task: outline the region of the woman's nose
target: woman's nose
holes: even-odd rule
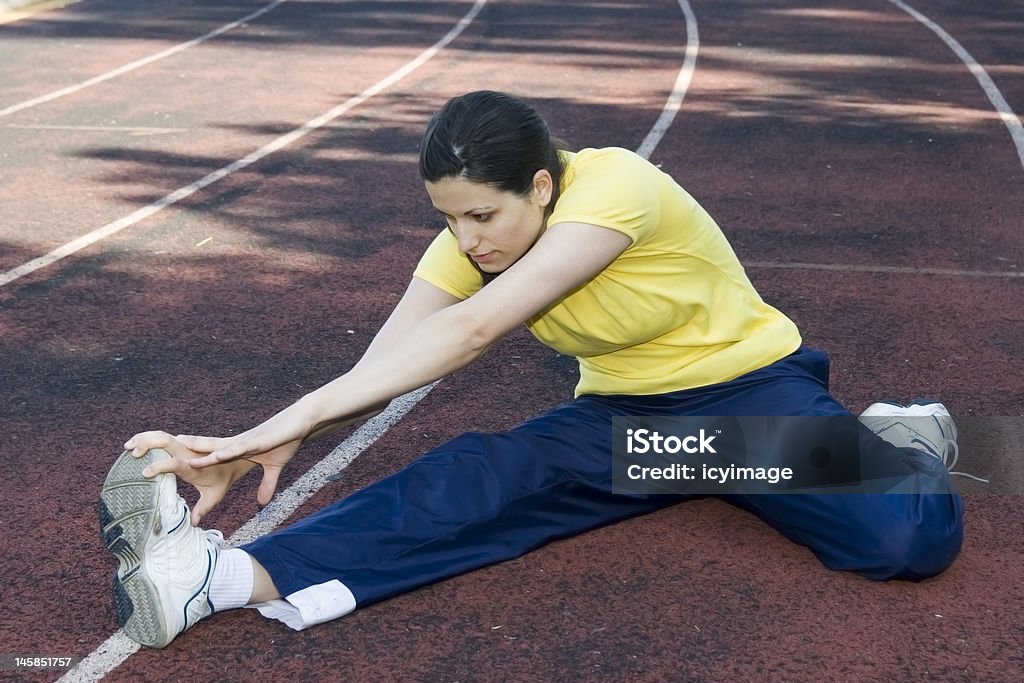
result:
[[[474,230],[467,226],[463,225],[462,226],[456,225],[453,229],[457,238],[459,250],[464,253],[470,253],[474,251],[479,243],[480,239]]]

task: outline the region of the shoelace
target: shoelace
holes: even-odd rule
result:
[[[952,470],[959,458],[959,448],[957,442],[951,439],[946,439],[946,447],[943,451],[941,458],[942,462],[949,472],[950,475],[960,476],[984,483],[990,483],[989,480],[964,472]],[[951,449],[952,451],[952,460],[949,462],[949,455]]]

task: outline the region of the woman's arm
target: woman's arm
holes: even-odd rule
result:
[[[212,467],[196,468],[192,463],[249,435],[258,434],[263,425],[240,435],[227,438],[181,435],[176,437],[160,430],[136,434],[124,445],[138,458],[153,448],[164,448],[172,457],[154,464],[144,473],[148,478],[168,471],[195,487],[201,495],[192,512],[192,522],[195,526],[223,498],[234,482],[257,465],[263,468],[263,475],[257,496],[259,504],[268,504],[273,495],[281,471],[303,442],[324,437],[345,427],[373,417],[386,407],[386,402],[354,415],[340,415],[335,419],[325,422],[302,439],[281,442],[272,447],[247,454],[244,459],[235,459]],[[364,356],[381,353],[406,335],[410,328],[431,315],[459,301],[459,299],[422,280],[414,279],[388,319],[378,332]]]
[[[563,223],[550,227],[528,253],[499,277],[468,299],[441,307],[423,316],[426,308],[410,306],[394,315],[360,361],[347,373],[312,392],[252,430],[223,441],[208,456],[193,461],[194,467],[202,467],[271,449],[287,441],[302,440],[341,419],[379,409],[394,398],[450,374],[474,361],[502,336],[594,277],[630,245],[630,237],[613,230],[580,223]],[[443,300],[437,288],[414,280],[415,296],[438,297],[435,302]]]
[[[537,242],[516,264],[464,302],[423,281],[414,279],[404,297],[358,363],[349,372],[305,396],[255,428],[230,438],[174,437],[161,433],[139,434],[125,445],[139,455],[154,446],[176,443],[181,456],[156,462],[148,468],[147,477],[171,471],[189,483],[204,481],[209,489],[196,519],[213,507],[243,470],[234,471],[239,457],[264,467],[258,498],[262,505],[268,503],[276,488],[280,472],[306,438],[322,435],[382,408],[393,398],[445,376],[479,358],[496,340],[595,277],[632,243],[627,235],[613,230],[580,223],[563,223],[550,227]]]
[[[427,384],[467,365],[484,354],[488,348],[506,334],[594,277],[629,246],[630,239],[618,231],[577,223],[564,223],[551,227],[522,259],[473,296],[424,318],[414,325],[382,354],[367,353],[351,371],[307,396],[317,415],[329,414],[342,405],[362,406],[387,397],[393,397]]]
[[[413,278],[402,297],[363,355],[363,359],[379,354],[384,354],[407,334],[416,324],[435,313],[459,302],[460,299],[421,279]],[[385,401],[357,415],[343,415],[332,421],[327,422],[310,433],[303,441],[311,441],[325,437],[351,425],[370,419],[384,410],[390,401]]]
[[[418,278],[413,278],[402,297],[363,355],[365,357],[384,352],[405,336],[411,328],[431,315],[460,302],[460,299],[448,293],[436,286]]]
[[[378,332],[365,352],[363,358],[384,354],[415,325],[435,313],[458,302],[458,298],[425,281],[414,278],[387,320]],[[302,442],[323,438],[349,426],[368,420],[383,411],[390,402],[390,398],[373,405],[364,406],[358,411],[351,413],[337,413],[325,416],[323,420],[314,424],[308,432],[298,440]],[[243,433],[228,438],[181,435],[176,437],[191,450],[200,453],[211,453],[227,447],[263,430],[265,423]],[[149,441],[148,434],[163,434],[159,432],[148,432],[134,436],[124,447],[134,450],[136,455],[142,455],[149,448],[163,446]]]
[[[151,464],[147,477],[170,471],[190,483],[208,480],[208,492],[196,520],[216,505],[239,474],[233,461],[243,458],[264,467],[258,498],[263,505],[273,496],[281,470],[305,439],[327,434],[383,408],[391,399],[447,375],[477,359],[502,336],[593,278],[630,245],[630,237],[613,230],[579,223],[564,223],[552,226],[518,262],[469,299],[461,301],[430,284],[414,278],[404,296],[361,359],[348,373],[317,389],[251,430],[230,438],[174,437],[161,433],[138,434],[125,445],[140,455],[150,447],[180,442],[181,456]]]

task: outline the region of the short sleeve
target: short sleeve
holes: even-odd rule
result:
[[[662,172],[637,154],[622,148],[583,149],[575,155],[567,172],[564,188],[548,221],[548,226],[563,222],[585,223],[616,230],[630,237],[634,245],[643,241],[657,230],[661,214],[659,190]]]
[[[460,299],[467,299],[482,288],[483,282],[482,277],[465,256],[459,251],[457,241],[451,231],[446,229],[440,232],[428,247],[422,256],[413,275],[434,285]]]

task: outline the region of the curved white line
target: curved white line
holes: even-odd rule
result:
[[[1022,167],[1024,167],[1024,128],[1019,117],[1011,108],[992,79],[982,66],[976,61],[964,47],[947,32],[927,17],[900,0],[887,0],[892,4],[906,12],[933,32],[960,58],[977,80],[1009,131],[1016,148]]]
[[[278,138],[240,159],[209,174],[122,218],[112,222],[61,246],[48,253],[0,275],[0,287],[28,274],[45,267],[139,222],[183,200],[202,189],[238,171],[287,146],[327,124],[391,86],[427,62],[459,35],[473,20],[488,0],[476,0],[469,12],[439,41],[419,54],[416,58],[364,91],[300,127]]]
[[[198,45],[257,18],[272,10],[287,0],[276,0],[268,5],[238,20],[222,26],[204,35],[125,65],[72,86],[66,87],[56,91],[0,109],[0,118],[80,91],[170,56],[189,48]]]
[[[699,41],[696,17],[687,0],[678,0],[686,21],[687,39],[683,63],[673,88],[661,114],[637,150],[637,153],[645,158],[649,158],[672,124],[680,108],[691,81],[695,70],[699,46]]]

